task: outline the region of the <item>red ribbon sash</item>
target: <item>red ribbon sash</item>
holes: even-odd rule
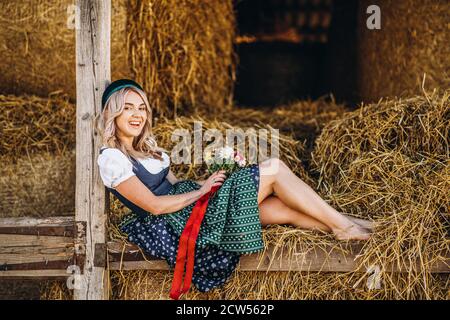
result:
[[[180,296],[188,291],[190,287],[194,270],[195,250],[197,239],[203,219],[205,215],[208,204],[210,198],[219,187],[213,187],[210,191],[201,197],[196,203],[181,235],[178,248],[173,280],[170,295],[171,299],[178,300]],[[183,282],[183,274],[186,268],[186,273],[184,279],[184,285]]]

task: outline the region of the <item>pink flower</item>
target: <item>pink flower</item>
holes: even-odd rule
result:
[[[236,151],[235,154],[234,160],[237,162],[244,161],[242,160],[246,161],[245,160],[244,156],[240,154],[240,153]]]
[[[240,159],[242,160],[238,161],[238,165],[241,167],[244,167],[246,164],[246,160],[244,159]]]

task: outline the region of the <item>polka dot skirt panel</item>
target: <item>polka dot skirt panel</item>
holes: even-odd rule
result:
[[[255,186],[257,194],[259,190],[260,179],[260,176],[259,165],[255,164],[250,166],[250,173],[253,179]]]
[[[120,227],[122,232],[127,234],[129,241],[137,245],[141,248],[149,255],[166,260],[172,270],[174,269],[176,260],[179,238],[167,222],[163,219],[158,218],[154,219],[140,219],[135,216],[129,215]],[[240,255],[236,253],[222,250],[215,246],[199,247],[197,245],[195,255],[194,272],[192,282],[197,289],[201,292],[206,292],[211,290],[224,284],[231,275],[238,263]]]

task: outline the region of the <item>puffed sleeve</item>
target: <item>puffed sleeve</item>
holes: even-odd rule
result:
[[[99,166],[100,171],[100,175],[103,181],[104,185],[108,187],[113,189],[117,186],[122,182],[135,175],[132,169],[133,167],[130,161],[120,150],[112,148],[108,148],[103,151],[99,156],[97,162]]]
[[[165,168],[169,166],[170,166],[170,157],[164,152],[162,152],[162,156],[161,154],[163,160],[162,167]]]

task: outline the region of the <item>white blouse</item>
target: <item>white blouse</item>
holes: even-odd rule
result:
[[[132,163],[119,149],[113,148],[107,148],[98,156],[97,163],[99,166],[101,178],[105,186],[113,189],[126,180],[135,175]],[[149,157],[145,159],[137,159],[151,174],[157,174],[166,168],[170,165],[170,158],[164,151],[162,154],[163,161]]]

